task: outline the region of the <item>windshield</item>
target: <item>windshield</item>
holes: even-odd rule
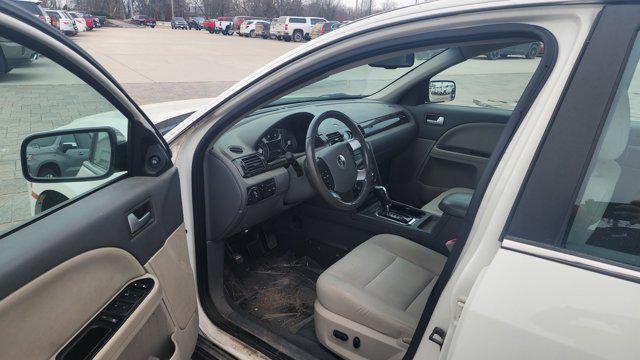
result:
[[[433,50],[428,50],[415,53],[415,60],[412,66],[395,68],[375,67],[366,64],[337,73],[293,92],[271,103],[270,105],[278,105],[317,100],[336,99],[363,98],[378,92],[424,63],[446,50],[447,49],[437,49]]]

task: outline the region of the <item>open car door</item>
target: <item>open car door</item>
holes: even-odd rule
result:
[[[183,218],[178,171],[172,164],[168,146],[145,116],[109,75],[85,53],[55,30],[7,2],[0,2],[0,37],[8,40],[2,43],[0,58],[5,59],[16,54],[37,52],[39,61],[9,72],[0,79],[0,138],[2,177],[0,205],[0,359],[169,358],[173,359],[190,358],[196,344],[198,324],[195,282],[189,259]]]

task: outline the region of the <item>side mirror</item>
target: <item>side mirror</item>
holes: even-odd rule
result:
[[[117,146],[117,138],[115,130],[109,127],[102,127],[98,128],[89,128],[42,132],[28,136],[22,141],[20,156],[23,176],[29,181],[34,183],[57,182],[71,182],[97,180],[106,178],[112,175],[115,169],[116,160],[116,154],[119,153]],[[89,149],[72,154],[65,153],[71,149],[78,149],[78,145],[70,142],[59,144],[64,135],[78,135],[91,141]],[[62,150],[61,154],[58,149]]]
[[[432,103],[437,103],[453,101],[456,96],[456,86],[455,82],[446,80],[438,80],[436,81],[430,81],[429,86],[428,101]]]

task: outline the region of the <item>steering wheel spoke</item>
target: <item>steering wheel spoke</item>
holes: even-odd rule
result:
[[[315,117],[312,121],[307,132],[306,143],[306,150],[309,180],[312,185],[325,201],[337,208],[343,210],[354,210],[364,203],[371,187],[370,169],[372,169],[371,158],[365,146],[365,138],[357,124],[344,113],[336,111],[328,111]],[[344,123],[354,136],[351,140],[334,143],[316,151],[315,142],[320,124],[327,119],[335,119]],[[352,193],[358,182],[358,196],[351,201],[344,200],[339,194]]]
[[[320,157],[317,161],[317,165],[323,182],[328,189],[332,191],[334,191],[335,187],[335,183],[332,175],[325,161],[321,158]]]

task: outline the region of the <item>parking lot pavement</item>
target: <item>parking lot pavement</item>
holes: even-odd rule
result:
[[[214,97],[230,86],[276,58],[300,44],[271,40],[242,38],[236,35],[228,36],[193,30],[175,30],[159,28],[104,28],[90,33],[83,33],[73,39],[77,44],[88,52],[122,83],[133,98],[141,104],[206,97]]]

